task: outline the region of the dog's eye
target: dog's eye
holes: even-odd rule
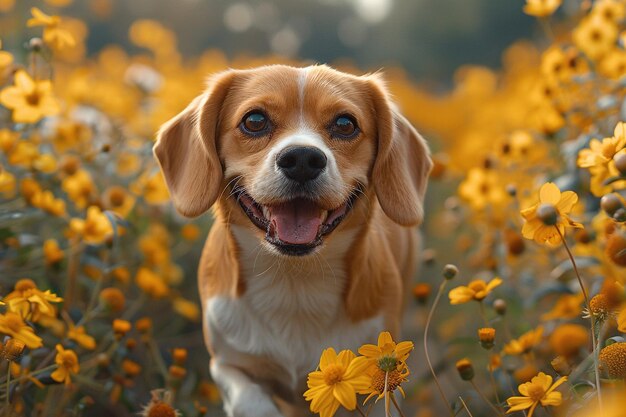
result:
[[[341,115],[335,119],[334,123],[331,125],[330,130],[333,136],[345,139],[349,139],[355,136],[358,132],[358,128],[356,122],[352,116],[346,115]]]
[[[268,126],[268,121],[266,116],[262,113],[258,111],[254,111],[247,114],[243,119],[241,123],[240,127],[244,132],[249,134],[256,135],[260,134],[267,130]]]

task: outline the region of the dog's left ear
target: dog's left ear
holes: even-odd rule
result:
[[[429,149],[425,141],[405,117],[400,114],[391,100],[384,84],[380,77],[376,75],[368,78],[371,88],[377,120],[377,152],[372,173],[372,182],[381,207],[387,216],[395,222],[404,226],[412,226],[421,223],[424,213],[423,202],[426,191],[428,177],[432,167]]]

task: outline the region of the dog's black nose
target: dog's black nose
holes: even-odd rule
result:
[[[307,146],[292,146],[283,150],[277,155],[276,164],[287,177],[298,182],[303,183],[317,178],[326,166],[327,162],[326,156],[322,151],[315,147]]]

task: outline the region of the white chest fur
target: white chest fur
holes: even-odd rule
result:
[[[288,372],[290,381],[281,381],[293,389],[298,389],[306,378],[306,374],[316,368],[323,348],[332,347],[338,350],[349,348],[354,351],[363,343],[374,343],[383,326],[382,315],[355,324],[346,316],[342,302],[346,279],[344,268],[344,256],[355,234],[351,232],[343,232],[336,235],[320,254],[302,259],[296,258],[281,258],[271,254],[259,246],[259,242],[244,229],[235,227],[233,231],[241,250],[241,275],[245,277],[246,293],[240,298],[215,297],[207,301],[207,313],[213,340],[218,343],[213,348],[222,361],[229,362],[228,358],[241,362],[241,355],[262,357],[275,362]]]

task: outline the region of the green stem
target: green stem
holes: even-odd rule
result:
[[[604,416],[603,408],[603,404],[601,392],[598,353],[599,343],[596,339],[595,321],[590,306],[589,297],[584,285],[574,258],[564,237],[559,228],[556,225],[555,228],[560,237],[562,242],[571,262],[583,294],[588,313],[589,311],[591,331],[593,352],[595,379],[597,392],[599,411],[600,417]]]
[[[435,310],[438,304],[447,283],[445,278],[439,287],[439,288],[432,306],[429,312],[425,326],[423,340],[423,345],[427,364],[441,397],[445,404],[448,410],[451,417],[454,417],[455,415],[453,410],[446,398],[445,394],[439,382],[436,374],[433,368],[430,358],[428,350],[428,333],[431,321]]]

